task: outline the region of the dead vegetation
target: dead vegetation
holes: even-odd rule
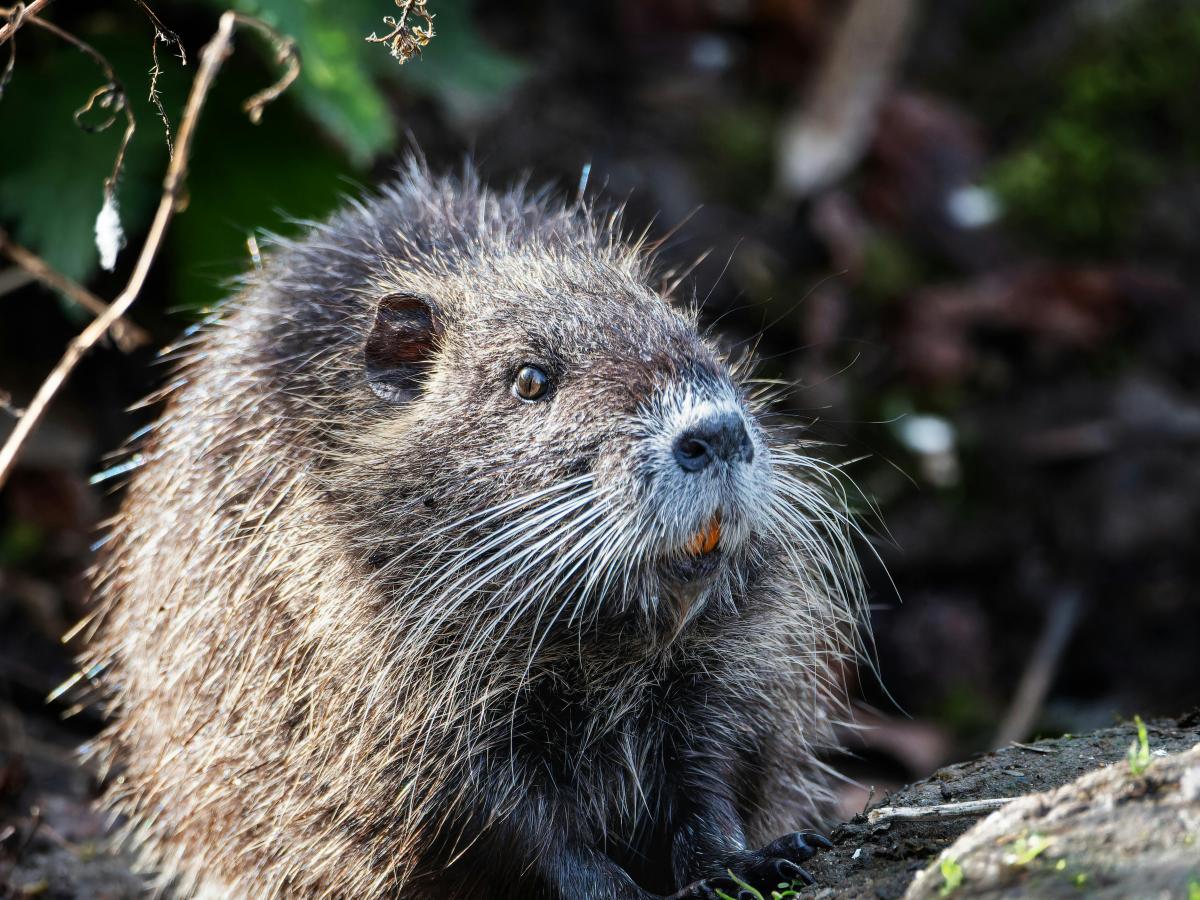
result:
[[[240,25],[268,36],[285,71],[276,83],[246,99],[243,108],[253,123],[260,121],[263,108],[282,93],[299,74],[299,60],[292,42],[258,19],[230,11],[221,16],[215,35],[203,48],[168,165],[157,210],[124,290],[107,305],[0,233],[0,248],[10,260],[96,314],[91,323],[75,338],[24,409],[0,451],[0,488],[4,485],[22,447],[82,357],[115,326],[114,340],[126,340],[132,327],[122,319],[139,296],[174,215],[186,205],[186,179],[192,140],[214,79],[232,49],[233,34]],[[13,40],[19,28],[30,24],[44,29],[82,50],[102,68],[107,80],[76,113],[76,121],[82,125],[83,117],[97,106],[108,114],[99,125],[87,126],[102,131],[122,116],[127,124],[110,176],[104,183],[105,202],[96,226],[97,242],[105,268],[111,269],[123,239],[114,195],[128,146],[137,127],[123,88],[106,58],[85,42],[40,17],[41,2],[3,10],[7,23],[0,31],[0,43]],[[159,41],[176,42],[147,5],[141,3],[155,27],[154,49]],[[156,48],[150,86],[151,98],[156,97],[157,53]],[[165,111],[162,116],[170,140]]]

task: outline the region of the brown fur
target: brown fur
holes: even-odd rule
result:
[[[414,162],[401,181],[278,250],[213,321],[181,345],[186,358],[166,390],[167,410],[137,451],[140,459],[95,576],[98,608],[84,665],[109,697],[112,719],[94,754],[113,774],[105,802],[121,813],[146,865],[187,893],[253,897],[540,897],[526,877],[525,839],[553,853],[566,838],[604,849],[653,891],[673,891],[669,861],[653,859],[658,824],[671,818],[672,748],[682,740],[728,762],[750,838],[760,842],[815,819],[826,797],[818,756],[844,706],[835,672],[855,652],[856,584],[843,517],[822,499],[823,470],[760,423],[754,432],[792,493],[772,492],[775,529],[747,535],[722,569],[705,604],[685,614],[659,595],[653,562],[630,563],[600,591],[560,579],[520,609],[503,608],[597,527],[636,527],[638,416],[665,385],[717,382],[754,406],[718,354],[697,336],[694,311],[676,309],[652,288],[647,254],[617,238],[619,223],[580,205],[562,206],[524,191],[490,194],[473,177],[435,178]],[[363,379],[363,348],[381,297],[414,292],[435,298],[442,330],[416,399],[384,403]],[[490,520],[480,514],[540,489],[551,499],[598,486],[577,512],[546,528],[546,546],[493,579],[505,546],[470,555],[502,528],[533,514],[525,502]],[[551,403],[519,405],[506,390],[513,368],[534,355],[560,374]],[[512,536],[514,554],[544,532]],[[590,479],[582,488],[556,489],[569,478]]]

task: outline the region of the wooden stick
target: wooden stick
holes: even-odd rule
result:
[[[102,314],[107,309],[107,304],[84,287],[56,270],[34,253],[12,241],[4,230],[0,228],[0,252],[33,279],[54,290],[96,315]],[[114,322],[111,332],[113,339],[121,349],[127,351],[149,343],[151,339],[149,333],[127,319],[121,318]]]
[[[231,51],[232,36],[238,23],[249,18],[228,10],[221,16],[216,33],[201,51],[200,64],[189,94],[178,134],[176,150],[169,162],[163,185],[162,195],[146,239],[126,287],[68,346],[63,356],[44,381],[0,451],[0,488],[6,482],[22,446],[46,412],[49,404],[79,361],[136,300],[164,239],[168,225],[180,206],[182,188],[186,179],[188,160],[199,116],[220,67]],[[279,36],[281,46],[286,41]],[[290,69],[285,78],[292,77]]]
[[[833,184],[857,164],[865,152],[875,129],[879,108],[895,78],[896,69],[909,40],[917,8],[916,0],[853,0],[848,9],[802,103],[785,120],[779,134],[778,151],[782,187],[794,198],[808,197]]]
[[[981,815],[1002,807],[1019,798],[1011,797],[958,802],[916,807],[880,807],[867,813],[868,822],[873,824],[886,819],[907,819],[912,820],[944,818],[972,815]]]
[[[0,44],[6,42],[21,26],[27,16],[35,15],[52,0],[31,0],[22,7],[20,3],[2,11],[10,20],[0,27]]]
[[[1002,747],[1027,737],[1033,730],[1047,695],[1059,670],[1062,658],[1073,635],[1083,606],[1083,598],[1077,589],[1065,588],[1055,594],[1040,636],[1020,681],[1015,695],[993,740],[993,747]]]

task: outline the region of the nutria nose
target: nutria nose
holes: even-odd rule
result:
[[[751,462],[755,451],[741,414],[730,411],[710,416],[688,428],[677,437],[673,449],[675,460],[684,471],[691,473],[702,471],[718,459],[730,463],[737,461]]]

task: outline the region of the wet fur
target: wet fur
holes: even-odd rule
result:
[[[764,452],[764,527],[745,533],[703,601],[683,611],[660,588],[652,560],[622,557],[620,548],[674,541],[666,525],[646,531],[640,434],[670,412],[670,391],[707,383],[753,413],[753,392],[697,334],[694,310],[674,306],[653,289],[650,254],[621,240],[617,218],[518,189],[492,194],[473,175],[434,177],[414,161],[395,184],[278,248],[213,321],[183,342],[165,413],[141,444],[122,511],[101,552],[85,670],[108,699],[113,719],[93,754],[113,774],[105,802],[121,813],[146,865],[181,891],[253,897],[559,897],[554,881],[578,878],[578,897],[609,896],[571,869],[603,855],[652,892],[671,893],[688,874],[690,828],[740,829],[708,815],[681,831],[693,795],[724,794],[753,846],[818,819],[828,799],[820,753],[844,711],[839,669],[856,655],[857,582],[844,515],[829,501],[829,472],[759,422],[753,436]],[[381,295],[416,291],[436,299],[447,324],[418,400],[383,403],[363,381],[363,345]],[[516,404],[507,389],[516,365],[535,357],[558,376],[552,403]]]

